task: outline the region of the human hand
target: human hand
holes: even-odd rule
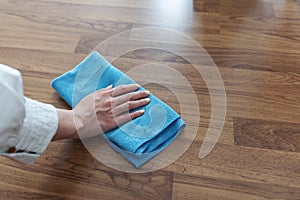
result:
[[[145,97],[149,96],[149,91],[135,91],[140,87],[136,84],[132,84],[130,85],[122,85],[114,88],[111,86],[97,91],[87,96],[80,101],[74,109],[70,111],[62,110],[58,110],[59,120],[59,128],[57,133],[53,140],[69,138],[69,139],[82,138],[92,137],[104,133],[144,114],[144,110],[135,111],[130,113],[129,111],[145,105],[149,103],[150,99]]]

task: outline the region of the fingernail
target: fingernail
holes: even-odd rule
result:
[[[141,114],[145,113],[145,110],[141,110],[139,111],[140,113]]]
[[[145,92],[148,96],[150,93],[150,91],[146,90]]]
[[[112,88],[114,86],[110,85],[106,88]]]
[[[150,98],[146,98],[145,100],[147,103],[150,102]]]

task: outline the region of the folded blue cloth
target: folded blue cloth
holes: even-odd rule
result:
[[[171,108],[152,94],[148,95],[151,100],[149,104],[138,109],[144,109],[145,111],[144,115],[106,133],[102,135],[108,143],[114,150],[118,152],[137,168],[139,168],[144,164],[163,150],[183,131],[185,124],[179,115]],[[73,69],[56,78],[52,82],[52,86],[59,94],[72,108],[76,106],[79,101],[87,95],[92,93],[97,90],[112,85],[115,87],[119,85],[136,83],[122,72],[113,66],[97,52],[93,52],[85,59]],[[138,90],[144,90],[141,86]]]

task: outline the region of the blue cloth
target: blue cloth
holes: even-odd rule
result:
[[[155,96],[150,93],[149,97],[151,100],[149,104],[138,109],[144,109],[145,111],[144,115],[106,133],[103,136],[110,146],[117,152],[118,152],[137,168],[139,168],[144,164],[163,150],[183,131],[185,124],[179,115],[171,108]],[[116,86],[124,84],[131,84],[135,82],[122,72],[113,66],[107,61],[97,52],[93,52],[85,59],[73,69],[56,78],[52,82],[52,86],[59,94],[72,108],[75,107],[80,100],[87,95],[92,93],[100,88],[104,88],[110,85]],[[138,90],[144,90],[141,86]]]

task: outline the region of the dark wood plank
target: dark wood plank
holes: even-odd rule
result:
[[[300,152],[300,124],[287,123],[281,122],[268,121],[251,119],[234,118],[234,141],[236,145],[252,147],[279,150],[285,151]]]
[[[275,183],[282,186],[291,186],[300,188],[300,178],[299,174],[300,162],[300,154],[298,153],[283,151],[276,151],[267,149],[253,148],[227,144],[217,143],[212,151],[203,159],[199,159],[198,154],[202,141],[194,141],[194,142],[184,155],[177,160],[173,165],[168,166],[165,170],[175,172],[175,174],[198,175],[203,175],[211,177],[230,179],[254,182],[269,183]]]
[[[233,18],[266,18],[266,19],[274,16],[274,11],[272,2],[260,1],[256,1],[252,0],[250,1],[246,1],[242,3],[240,2],[238,3],[234,0],[229,0],[225,1],[220,1],[220,13],[225,16],[229,16]]]
[[[217,65],[218,66],[233,68],[242,69],[262,71],[277,72],[289,72],[299,74],[300,70],[297,66],[300,61],[298,54],[288,53],[268,52],[264,52],[249,50],[245,50],[230,48],[226,48],[217,48],[207,49]]]
[[[276,184],[264,183],[260,183],[249,181],[242,181],[233,179],[229,179],[215,178],[204,176],[175,175],[174,180],[174,188],[173,199],[226,199],[237,199],[274,199],[274,194],[276,194],[275,199],[292,199],[296,200],[300,196],[300,192],[299,188],[293,187],[284,186],[279,186]]]
[[[204,13],[219,13],[220,4],[220,0],[195,0],[193,1],[194,11]]]
[[[54,195],[65,196],[71,198],[77,198],[78,197],[90,199],[119,199],[125,197],[129,199],[170,199],[172,192],[173,173],[159,171],[150,173],[138,174],[131,174],[117,171],[107,167],[96,160],[90,155],[80,141],[70,141],[68,142],[56,142],[51,144],[48,149],[48,153],[44,154],[37,163],[32,166],[22,165],[6,158],[1,158],[1,166],[2,172],[1,188],[10,188],[10,186],[18,186],[18,195],[23,195],[23,193],[32,198],[36,195],[43,195],[47,198],[46,193]],[[6,192],[4,197],[14,196],[15,192],[10,190]],[[28,190],[28,185],[30,185],[31,190]]]

